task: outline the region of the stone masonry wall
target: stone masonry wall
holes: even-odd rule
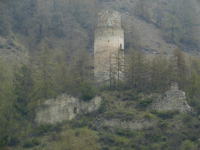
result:
[[[122,121],[118,119],[111,119],[109,120],[101,118],[98,118],[95,122],[95,124],[97,128],[97,130],[101,130],[103,127],[104,126],[108,127],[108,130],[111,131],[115,131],[116,129],[116,127],[127,130],[137,130],[148,129],[152,127],[156,127],[157,125],[157,121],[153,120],[143,119],[139,119],[132,121]]]
[[[35,122],[38,124],[45,124],[49,123],[53,124],[57,122],[61,122],[61,121],[74,118],[77,114],[87,112],[87,111],[90,112],[98,109],[98,108],[101,104],[101,99],[102,98],[97,96],[90,101],[89,102],[85,102],[83,101],[66,94],[62,94],[57,97],[58,98],[53,99],[45,100],[44,104],[38,105],[38,106],[35,111],[36,111],[36,113]]]
[[[116,11],[101,10],[103,11],[99,12],[98,17],[98,27],[107,26],[111,25],[110,24],[110,20],[112,25],[114,27],[122,28],[121,27],[121,16],[120,12]]]
[[[109,79],[110,69],[110,62],[112,66],[112,68],[116,68],[117,59],[116,58],[118,55],[118,51],[120,47],[121,44],[123,50],[124,48],[124,31],[121,27],[121,15],[119,12],[115,11],[110,11],[112,12],[107,11],[103,10],[105,11],[100,12],[98,16],[98,25],[95,31],[94,48],[94,73],[95,81],[98,82],[104,81]],[[120,74],[120,78],[123,78],[123,75],[121,71]],[[123,58],[123,55],[120,51],[120,58]],[[110,21],[112,22],[110,25]]]
[[[187,112],[191,110],[191,108],[187,103],[185,95],[185,92],[184,92],[180,90],[169,90],[171,91],[166,91],[164,97],[165,98],[159,97],[155,100],[152,103],[149,107],[149,109],[156,109],[160,111],[161,110],[167,111],[168,110],[180,110],[180,112]]]

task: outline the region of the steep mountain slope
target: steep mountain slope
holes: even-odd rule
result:
[[[161,6],[163,12],[166,14],[168,5],[171,1],[169,0],[150,0],[145,4],[148,10],[150,20],[146,21],[135,15],[135,11],[137,7],[138,0],[96,0],[91,3],[89,0],[86,0],[82,2],[74,1],[75,2],[67,1],[65,2],[61,0],[55,3],[41,0],[30,0],[25,3],[20,3],[12,1],[5,3],[5,2],[0,5],[1,9],[1,13],[0,33],[2,37],[7,37],[8,39],[13,41],[22,47],[23,51],[21,51],[17,48],[11,46],[11,50],[1,46],[0,50],[1,56],[11,61],[18,60],[22,63],[25,63],[29,52],[33,55],[37,55],[37,52],[40,48],[41,41],[46,41],[50,48],[54,50],[59,49],[65,52],[67,62],[71,62],[71,58],[77,55],[81,49],[84,49],[92,54],[93,52],[93,36],[98,12],[102,9],[114,9],[122,12],[122,19],[125,25],[128,26],[133,23],[141,39],[142,49],[146,55],[151,57],[155,56],[154,52],[166,54],[167,57],[171,55],[173,50],[177,45],[174,43],[167,43],[163,38],[161,30],[155,24],[155,9],[158,5]],[[186,54],[199,55],[198,48],[189,46],[182,47]],[[191,2],[194,6],[196,10],[196,15],[198,22],[200,19],[200,6],[199,2],[195,0],[191,0]],[[198,31],[200,22],[195,27]],[[6,17],[10,19],[5,20]],[[21,8],[24,12],[20,11]],[[9,13],[13,11],[13,14]],[[18,40],[19,36],[21,40]]]

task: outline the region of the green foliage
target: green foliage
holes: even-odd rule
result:
[[[173,116],[180,113],[179,112],[178,110],[171,110],[169,111],[160,111],[156,113],[157,116],[163,119],[167,119],[175,117]],[[155,113],[155,112],[154,111],[154,113]]]
[[[134,8],[134,13],[135,15],[140,17],[140,18],[145,20],[145,21],[149,22],[151,17],[149,11],[149,2],[146,0],[140,0],[139,2],[138,0]]]
[[[37,138],[32,138],[34,139],[27,140],[24,142],[23,147],[26,148],[32,148],[33,147],[41,144],[41,141]]]
[[[193,142],[189,140],[185,140],[181,145],[182,146],[182,150],[197,150],[197,148],[194,142]]]
[[[46,133],[50,131],[51,131],[51,129],[53,125],[49,124],[44,124],[46,125],[42,124],[38,126],[36,130],[36,133],[41,134]]]
[[[102,100],[104,101],[101,101],[101,104],[97,111],[99,112],[97,113],[103,113],[106,109],[106,100]]]
[[[146,61],[143,53],[139,51],[134,50],[132,49],[129,54],[128,59],[127,57],[126,63],[127,67],[125,71],[126,72],[127,80],[126,79],[127,86],[132,88],[139,93],[145,90],[146,85],[147,83],[145,79],[148,71],[147,66],[147,61]]]
[[[164,120],[165,121],[160,121],[158,125],[160,128],[166,128],[169,123],[168,121]]]
[[[115,118],[121,119],[123,121],[129,121],[133,120],[135,116],[135,112],[134,112],[127,110],[118,109],[118,110],[107,111],[104,113],[104,117],[108,119]]]
[[[133,130],[130,130],[132,131],[128,130],[122,129],[118,127],[116,127],[116,131],[115,131],[118,135],[123,136],[131,137],[135,135],[137,133]]]
[[[151,115],[148,113],[147,112],[144,116],[144,118],[151,120],[149,119],[151,119]]]
[[[96,133],[95,132],[90,130],[86,127],[84,128],[79,128],[78,130],[74,130],[70,129],[69,128],[60,134],[61,140],[56,144],[52,144],[51,148],[53,149],[62,150],[68,148],[66,149],[81,150],[79,149],[87,150],[85,149],[92,150],[99,150],[100,148],[100,147],[97,141],[99,139]]]
[[[97,93],[96,89],[94,89],[96,88],[88,84],[84,84],[83,82],[82,89],[82,98],[84,101],[88,101],[95,97]]]
[[[153,101],[153,98],[146,98],[148,99],[140,100],[140,106],[142,107],[146,107],[150,105]]]
[[[89,118],[85,116],[82,116],[79,120],[73,119],[69,121],[69,125],[73,128],[79,128],[89,126],[92,120],[89,120]]]
[[[15,98],[16,96],[16,101],[14,103],[14,107],[23,115],[27,115],[28,111],[27,110],[28,103],[30,102],[30,98],[29,97],[33,87],[34,83],[33,77],[32,76],[32,72],[28,65],[23,65],[22,67],[18,69],[18,73],[15,74],[14,90]]]
[[[196,33],[197,32],[195,28],[197,22],[196,11],[196,10],[192,2],[191,1],[183,0],[179,0],[175,1],[171,1],[168,6],[169,12],[168,16],[167,14],[166,20],[163,25],[163,35],[167,42],[172,42],[177,44],[180,45],[180,43],[186,45],[194,46],[198,46],[199,37],[198,36]]]

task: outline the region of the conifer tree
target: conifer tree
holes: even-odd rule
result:
[[[175,15],[169,14],[167,18],[164,22],[163,27],[163,35],[167,42],[176,43],[180,42],[179,41],[180,31],[180,25],[179,21]]]
[[[134,8],[134,13],[138,16],[146,21],[149,21],[151,18],[149,11],[149,2],[146,0],[138,0],[136,3],[135,7]]]
[[[55,81],[55,88],[57,93],[61,93],[67,91],[71,90],[70,89],[69,86],[70,88],[70,81],[72,77],[71,77],[69,69],[67,66],[67,64],[64,59],[64,55],[62,51],[58,50],[57,49],[55,53],[54,54],[53,62],[54,61],[53,73],[53,77]]]
[[[182,89],[184,89],[186,85],[187,75],[187,69],[188,71],[187,65],[184,54],[183,53],[179,48],[176,48],[173,53],[173,62],[176,75],[177,80],[179,84],[179,87]]]
[[[147,71],[144,55],[141,53],[143,52],[131,50],[129,57],[126,61],[126,71],[127,79],[128,83],[131,83],[130,87],[131,86],[137,90],[138,92],[144,90],[144,87],[147,82],[148,79],[146,78],[148,70]]]
[[[1,59],[0,62],[0,147],[8,143],[12,135],[12,131],[15,130],[15,124],[16,122],[14,118],[15,116],[15,111],[13,108],[13,100],[14,98],[13,93],[13,89],[11,73],[8,68],[4,60]]]
[[[162,6],[160,3],[157,3],[157,5],[155,9],[153,11],[154,15],[153,13],[153,17],[156,21],[156,26],[160,28],[162,25],[162,21],[164,17],[164,14]]]
[[[23,115],[27,115],[28,111],[28,107],[27,109],[28,104],[30,101],[30,95],[33,89],[34,83],[33,77],[32,75],[32,71],[29,67],[28,65],[24,65],[20,68],[19,73],[18,72],[15,76],[14,91],[14,92],[16,99],[15,103],[14,101],[14,106],[17,110],[18,111]]]
[[[196,71],[199,76],[200,74],[200,60],[197,56],[195,57],[190,57],[189,64],[190,75],[191,74],[192,74],[193,71]]]
[[[168,61],[165,59],[163,55],[162,55],[155,57],[152,62],[151,73],[151,84],[152,90],[157,90],[162,91],[167,90],[168,85],[169,87],[170,79],[168,69],[168,65],[169,65]]]
[[[70,83],[71,93],[72,94],[81,96],[83,99],[84,100],[88,100],[94,97],[95,95],[95,90],[96,89],[92,88],[92,80],[88,77],[92,77],[93,76],[93,72],[92,68],[93,68],[91,60],[91,57],[83,50],[78,54],[80,54],[76,60],[75,58],[75,61],[71,69],[70,70],[72,77],[72,79]]]
[[[36,104],[38,100],[42,100],[53,97],[54,91],[54,81],[52,77],[52,69],[53,65],[51,61],[52,55],[50,54],[52,54],[49,48],[46,43],[43,42],[41,47],[41,51],[37,59],[38,63],[38,66],[36,70],[36,74],[35,77],[37,82],[35,83],[33,91],[31,95],[32,99],[32,103],[29,105]]]
[[[194,70],[191,75],[189,79],[189,83],[190,85],[188,89],[190,97],[191,96],[193,96],[197,94],[200,94],[200,77],[197,72],[198,71]]]

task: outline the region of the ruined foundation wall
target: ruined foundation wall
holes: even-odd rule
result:
[[[180,90],[169,90],[171,91],[166,91],[164,97],[165,98],[159,97],[159,98],[154,100],[150,106],[147,108],[152,109],[156,109],[160,111],[161,110],[167,111],[170,110],[179,110],[181,112],[187,112],[191,110],[191,108],[187,103],[186,99],[185,92],[184,92]]]
[[[64,93],[65,94],[58,95],[58,97],[56,98],[45,100],[45,102],[44,103],[37,106],[35,112],[36,110],[36,114],[35,121],[37,124],[54,124],[57,122],[61,122],[65,120],[74,118],[77,114],[83,113],[86,112],[90,112],[98,109],[101,104],[101,97],[97,96],[95,97],[91,100],[87,102],[85,102],[77,98],[71,96]]]

